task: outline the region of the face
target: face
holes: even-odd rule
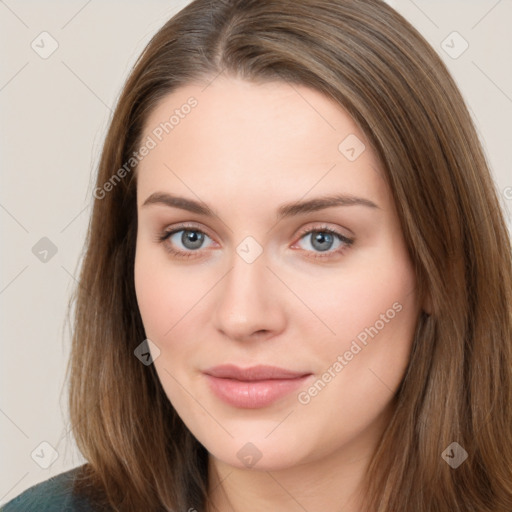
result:
[[[185,424],[216,460],[238,468],[282,469],[348,454],[357,458],[374,445],[392,410],[392,401],[407,366],[418,313],[414,274],[391,195],[380,164],[363,133],[342,108],[315,90],[279,82],[257,84],[219,76],[205,90],[205,84],[184,86],[165,97],[147,120],[143,140],[149,149],[139,165],[137,178],[138,226],[135,267],[135,285],[140,312],[163,389]]]

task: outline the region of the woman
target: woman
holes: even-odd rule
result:
[[[70,415],[78,446],[89,463],[29,490],[4,507],[4,511],[34,509],[240,511],[271,510],[416,511],[512,511],[512,277],[510,241],[485,159],[462,97],[437,54],[404,19],[380,0],[218,1],[195,0],[173,18],[152,39],[126,83],[103,148],[88,239],[75,306],[75,325],[70,371]]]

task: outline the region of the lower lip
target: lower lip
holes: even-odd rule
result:
[[[241,408],[254,409],[267,406],[301,387],[311,375],[304,376],[292,379],[278,379],[255,381],[241,381],[233,379],[221,378],[206,375],[210,387],[215,395],[232,406]]]

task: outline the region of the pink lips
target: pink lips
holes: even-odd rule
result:
[[[296,372],[272,366],[256,366],[245,369],[229,364],[212,367],[204,372],[211,389],[215,395],[232,406],[243,408],[258,408],[266,406],[300,387],[312,373]]]

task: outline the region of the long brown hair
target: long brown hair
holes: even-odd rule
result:
[[[82,483],[90,489],[101,489],[115,510],[204,510],[208,497],[208,454],[181,421],[163,391],[153,365],[145,366],[134,356],[134,349],[146,338],[134,291],[134,256],[137,225],[135,156],[148,115],[165,95],[188,83],[211,80],[221,72],[251,81],[283,80],[317,89],[346,109],[367,137],[383,164],[415,269],[420,297],[429,297],[432,311],[419,317],[408,369],[396,397],[396,409],[375,453],[367,475],[367,509],[373,512],[487,512],[512,511],[512,261],[510,240],[490,173],[469,113],[454,82],[439,56],[407,21],[381,0],[195,0],[170,20],[153,37],[136,64],[122,92],[105,141],[98,171],[94,206],[74,306],[73,343],[70,364],[70,416],[77,445],[88,462]],[[452,468],[441,455],[455,441],[469,454],[460,467]]]

